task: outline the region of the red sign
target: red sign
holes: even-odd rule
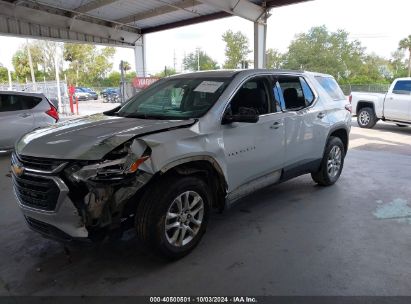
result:
[[[133,80],[133,86],[137,89],[143,89],[149,86],[158,80],[159,80],[159,78],[151,77],[135,77]]]

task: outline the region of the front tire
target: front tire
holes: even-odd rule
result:
[[[368,107],[366,107],[360,109],[357,116],[357,121],[358,125],[362,128],[373,128],[377,122],[378,120],[373,109]]]
[[[330,137],[327,143],[324,154],[321,164],[320,169],[316,172],[311,174],[313,180],[318,184],[322,186],[330,186],[334,184],[339,178],[341,174],[343,168],[345,155],[345,150],[344,145],[340,138],[336,137]]]
[[[193,176],[179,177],[181,176],[169,176],[156,183],[155,187],[151,187],[144,195],[137,209],[136,222],[137,235],[141,241],[155,253],[168,259],[175,260],[183,257],[192,251],[199,243],[206,230],[211,202],[210,192],[206,183],[200,178]]]

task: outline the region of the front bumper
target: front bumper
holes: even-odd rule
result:
[[[62,179],[58,177],[24,173],[27,175],[33,177],[40,177],[43,179],[50,179],[56,184],[60,191],[58,197],[56,206],[54,210],[46,210],[34,208],[27,205],[18,194],[17,186],[14,181],[13,189],[19,206],[23,213],[30,228],[46,236],[60,240],[66,240],[88,238],[88,232],[75,206],[68,196],[68,188]]]

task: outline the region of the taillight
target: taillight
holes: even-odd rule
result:
[[[351,105],[352,102],[352,94],[349,95],[349,101]]]
[[[56,108],[54,106],[50,105],[50,109],[48,111],[44,112],[51,117],[54,118],[56,123],[59,121],[59,115]]]

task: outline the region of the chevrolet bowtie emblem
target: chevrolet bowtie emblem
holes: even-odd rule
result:
[[[17,164],[12,164],[11,169],[14,174],[18,177],[22,176],[24,172],[24,167],[21,166]]]

